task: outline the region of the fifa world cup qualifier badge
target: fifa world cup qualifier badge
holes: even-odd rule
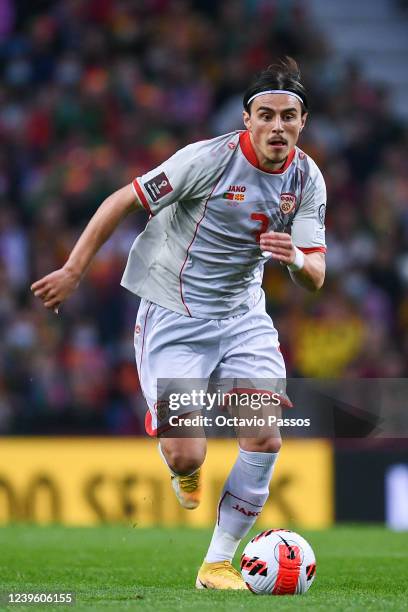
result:
[[[325,220],[326,206],[325,204],[321,204],[318,210],[319,222],[320,220],[321,228],[325,227],[324,226]]]
[[[155,202],[164,196],[173,191],[173,187],[172,187],[168,178],[164,172],[163,172],[158,175],[152,179],[143,184],[153,201]]]
[[[282,193],[280,197],[280,209],[283,214],[289,214],[295,209],[296,203],[296,198],[295,194],[289,193]]]

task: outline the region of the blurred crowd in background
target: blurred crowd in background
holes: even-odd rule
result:
[[[289,376],[318,377],[404,377],[408,375],[408,127],[392,108],[392,91],[369,81],[354,62],[339,62],[302,2],[214,0],[68,0],[28,3],[0,0],[0,52],[1,56],[0,117],[0,433],[90,433],[127,435],[144,432],[144,404],[134,363],[133,332],[139,300],[119,285],[129,248],[148,220],[143,211],[128,218],[104,247],[73,297],[62,308],[59,316],[47,311],[28,289],[34,280],[63,265],[78,235],[103,199],[138,175],[153,168],[186,143],[242,128],[242,94],[253,75],[287,53],[298,59],[309,94],[311,115],[300,145],[319,164],[327,184],[327,281],[321,293],[311,295],[293,285],[285,269],[272,263],[266,265],[264,283],[270,313],[278,329]]]

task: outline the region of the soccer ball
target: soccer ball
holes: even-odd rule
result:
[[[316,563],[314,552],[308,542],[298,534],[290,530],[278,529],[271,529],[260,533],[251,540],[245,548],[241,558],[241,572],[248,589],[255,594],[288,595],[303,594],[309,589],[315,577]]]

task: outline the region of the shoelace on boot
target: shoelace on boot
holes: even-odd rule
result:
[[[180,476],[178,477],[180,488],[184,491],[188,493],[192,492],[196,490],[198,485],[200,475],[200,471],[198,470],[192,474],[184,476]]]
[[[235,569],[229,561],[223,561],[213,565],[211,569],[211,572],[217,573],[218,572],[222,572],[226,569],[228,569],[230,573],[234,574],[237,577],[242,581],[242,577],[239,571]]]

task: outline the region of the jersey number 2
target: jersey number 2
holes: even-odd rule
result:
[[[259,230],[252,232],[255,236],[257,243],[259,243],[261,234],[267,232],[269,224],[269,219],[266,214],[260,213],[252,213],[251,215],[251,219],[260,223],[261,224]]]

